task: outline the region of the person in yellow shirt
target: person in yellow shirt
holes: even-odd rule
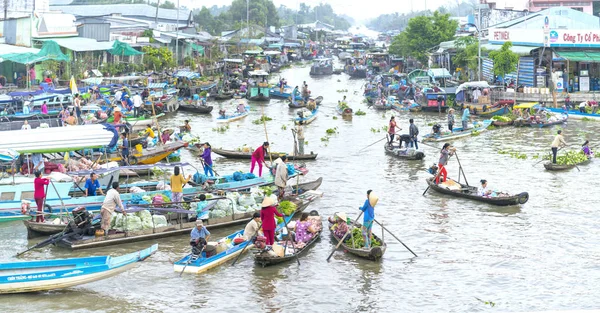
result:
[[[182,202],[183,198],[183,186],[191,179],[191,175],[188,175],[187,179],[183,177],[180,171],[179,165],[174,168],[174,173],[170,179],[170,183],[172,195],[171,202],[177,203]],[[178,206],[181,204],[177,204]]]
[[[146,129],[145,130],[144,135],[146,135],[146,134],[151,138],[155,138],[155,133],[152,128],[150,124],[148,124]]]

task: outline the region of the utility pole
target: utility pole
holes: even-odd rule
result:
[[[178,45],[179,41],[178,35],[179,31],[179,0],[177,0],[177,16],[176,35],[176,67],[178,67],[179,63]]]
[[[157,0],[156,6],[155,19],[155,24],[156,24],[155,26],[158,30],[158,13],[160,2],[160,0]]]
[[[481,65],[482,62],[481,57],[481,35],[482,31],[481,24],[482,19],[481,16],[481,1],[480,1],[478,9],[478,77],[480,82],[482,80]]]

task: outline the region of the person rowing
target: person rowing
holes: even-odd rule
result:
[[[389,121],[388,134],[390,137],[389,146],[392,146],[395,134],[397,133],[396,128],[398,131],[402,130],[402,129],[398,127],[394,116],[392,116]]]
[[[586,140],[582,146],[582,151],[586,156],[588,159],[594,157],[594,152],[590,149],[589,144],[589,140]]]
[[[439,184],[440,179],[441,175],[443,178],[442,182],[445,182],[447,178],[447,171],[445,167],[447,164],[449,157],[453,155],[456,151],[456,148],[452,147],[449,143],[445,143],[442,149],[441,148],[440,156],[438,164],[438,168],[439,172],[436,178],[436,184]]]
[[[552,158],[552,163],[556,164],[558,160],[556,160],[559,147],[562,148],[566,146],[567,145],[563,135],[562,134],[562,130],[558,130],[556,135],[551,145],[551,149],[553,157]]]

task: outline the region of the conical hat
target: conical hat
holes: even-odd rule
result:
[[[375,207],[378,202],[379,199],[377,195],[375,195],[372,191],[369,196],[369,202],[372,207]]]
[[[335,216],[341,219],[342,220],[346,221],[347,219],[347,217],[345,213],[343,212],[339,212],[335,213]]]
[[[264,209],[264,207],[272,206],[276,204],[276,200],[273,197],[267,196],[266,195],[261,205]]]

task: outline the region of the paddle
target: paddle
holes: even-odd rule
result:
[[[300,265],[300,264],[297,251],[295,247],[294,241],[291,235],[291,233],[288,227],[288,224],[291,219],[290,217],[290,219],[285,221],[285,227],[287,231],[289,241],[292,243],[292,246],[294,250],[294,252],[298,265]],[[287,247],[287,240],[286,242],[286,248],[284,248],[284,253],[285,255],[285,250]]]
[[[203,159],[200,159],[202,164],[204,165],[202,166],[205,166],[209,168],[213,171],[216,176],[220,176],[213,167],[205,163]]]
[[[336,246],[329,255],[326,260],[329,261],[332,256],[339,247],[344,241],[347,236],[347,235],[351,233],[349,228],[344,235],[340,240]],[[354,227],[354,226],[362,215],[363,215],[364,212],[361,212],[354,222],[351,226],[353,229]]]
[[[260,230],[261,226],[262,226],[262,222],[258,225],[258,229],[257,231],[244,247],[240,253],[236,258],[234,261],[231,266],[234,266],[238,260],[245,251],[246,249],[250,244],[252,242],[257,239],[258,234],[258,230]]]
[[[358,151],[359,152],[363,151],[365,149],[378,143],[383,140],[386,140],[387,138],[387,136],[383,138],[363,148]]]
[[[179,276],[181,277],[187,267],[191,262],[192,260],[193,254],[190,254],[190,256],[184,267],[180,273]],[[206,246],[207,245],[203,246],[201,250],[199,255],[201,256],[201,254]]]
[[[454,155],[455,155],[457,160],[459,164],[460,172],[463,172],[462,173],[462,174],[464,178],[467,185],[468,187],[469,185],[463,169],[462,167],[456,151],[454,151]],[[459,174],[459,179],[460,177],[460,173]]]
[[[68,223],[67,225],[63,231],[57,234],[56,234],[45,240],[40,242],[24,251],[21,252],[15,255],[17,257],[27,252],[37,248],[46,246],[50,244],[52,244],[61,239],[68,233]]]
[[[438,171],[436,175],[432,181],[434,184],[436,180],[437,180],[441,173],[441,171],[439,168]],[[422,195],[425,196],[425,195],[429,189],[430,187],[429,183],[428,186],[425,191],[424,191]]]
[[[375,219],[375,222],[380,225],[380,226],[397,240],[408,250],[416,257],[418,256],[408,247],[397,237],[390,231],[379,222]]]

